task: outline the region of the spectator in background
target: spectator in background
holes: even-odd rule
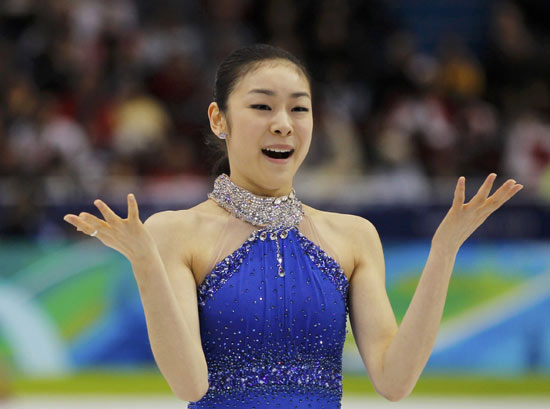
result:
[[[361,135],[358,123],[351,118],[354,102],[353,93],[349,93],[336,85],[333,89],[325,89],[323,95],[317,98],[314,109],[316,117],[314,141],[311,145],[309,153],[305,160],[300,178],[317,197],[334,197],[335,193],[339,188],[346,189],[342,182],[344,178],[349,181],[361,179],[367,165],[362,154]]]
[[[493,105],[479,99],[474,98],[463,102],[460,106],[456,115],[456,124],[458,139],[456,152],[458,164],[458,172],[466,176],[474,176],[496,169],[502,169],[501,153],[503,142],[503,136],[498,112]]]
[[[407,193],[411,201],[432,198],[441,178],[484,174],[498,166],[503,172],[512,168],[504,147],[522,140],[517,135],[507,145],[506,140],[527,105],[543,119],[550,111],[550,52],[543,47],[550,34],[541,17],[548,6],[522,1],[495,2],[488,26],[489,43],[475,54],[459,36],[448,37],[434,56],[420,49],[418,36],[399,22],[386,2],[372,0],[359,2],[317,1],[268,1],[232,0],[196,2],[170,0],[160,5],[140,0],[85,0],[63,1],[7,0],[0,3],[0,114],[0,171],[4,176],[0,188],[5,201],[16,203],[18,194],[12,187],[24,180],[42,190],[40,194],[55,200],[104,193],[107,199],[117,199],[117,178],[132,180],[134,186],[181,174],[206,176],[210,168],[202,136],[208,122],[198,108],[208,103],[214,67],[229,51],[252,42],[268,42],[286,48],[303,58],[312,69],[318,92],[314,97],[317,111],[314,135],[318,142],[305,165],[312,175],[356,173],[366,178],[408,187],[394,191]],[[133,130],[133,106],[148,114],[138,118],[147,124]],[[532,177],[533,192],[544,191],[545,176]],[[65,185],[51,182],[61,175],[71,175]],[[132,84],[137,91],[129,98],[127,84]],[[78,146],[78,159],[70,154]],[[72,147],[60,146],[70,139]],[[145,154],[147,144],[155,148]]]
[[[485,89],[485,80],[483,71],[480,65],[459,36],[453,36],[443,40],[440,45],[439,50],[439,65],[436,82],[441,92],[451,98],[460,100],[477,99],[481,97]]]
[[[128,157],[136,159],[139,166],[144,166],[140,171],[141,175],[155,171],[154,166],[156,158],[166,142],[168,134],[172,131],[170,120],[163,106],[156,99],[149,95],[135,82],[126,82],[123,86],[124,90],[120,92],[120,99],[113,113],[113,136],[112,147],[116,153],[123,157]],[[150,158],[152,163],[148,163]]]
[[[516,175],[518,179],[524,181],[526,189],[531,190],[534,195],[545,202],[550,202],[550,124],[539,115],[533,112],[527,111],[511,124],[509,129],[504,159],[505,168],[508,173]]]
[[[422,53],[411,49],[405,60],[405,66],[402,73],[409,85],[394,93],[381,113],[379,125],[376,133],[377,145],[380,158],[387,164],[391,163],[391,167],[403,167],[408,172],[415,168],[426,177],[456,175],[456,165],[453,154],[456,141],[456,134],[453,127],[451,114],[448,109],[447,102],[437,81],[440,68],[438,61],[431,57]]]
[[[270,43],[282,47],[297,54],[304,54],[303,43],[299,39],[297,35],[297,30],[299,29],[300,17],[300,12],[298,4],[291,0],[267,0],[262,15],[265,22],[264,33],[263,33]]]
[[[489,94],[492,101],[507,115],[513,114],[521,104],[521,92],[526,83],[537,73],[537,44],[532,34],[526,24],[521,11],[513,2],[507,1],[495,2],[491,24],[490,45],[487,57],[487,78],[489,82]]]
[[[43,168],[44,156],[39,143],[37,127],[35,116],[39,105],[38,92],[33,86],[27,77],[23,76],[14,77],[12,82],[5,89],[5,95],[3,115],[3,125],[5,126],[6,152],[11,159],[15,161],[12,170],[14,175],[19,173],[36,174]]]

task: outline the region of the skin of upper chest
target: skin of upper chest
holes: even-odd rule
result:
[[[226,223],[228,215],[223,209],[216,208],[211,201],[206,201],[191,209],[173,215],[180,220],[172,225],[180,231],[174,234],[179,244],[176,248],[181,253],[180,258],[193,272],[197,284],[201,283],[209,271],[218,260],[213,260],[218,256],[222,258],[238,248],[248,238],[248,233],[242,237],[236,237],[233,247],[227,250],[227,254],[218,254],[220,250],[217,246]],[[324,212],[305,206],[305,211],[315,225],[317,232],[330,248],[330,252],[323,248],[323,243],[316,243],[341,265],[349,281],[355,267],[353,248],[350,236],[347,231],[351,227],[347,215]],[[187,233],[181,233],[182,228]],[[314,240],[313,236],[307,238]]]
[[[349,281],[355,268],[355,262],[354,247],[349,230],[353,228],[353,224],[351,223],[348,215],[321,211],[312,209],[311,216],[316,229],[319,234],[330,248],[324,250],[339,263]],[[322,247],[322,243],[316,243]],[[328,250],[332,250],[329,254]]]

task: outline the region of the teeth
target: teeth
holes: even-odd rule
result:
[[[282,153],[287,153],[292,151],[292,148],[291,150],[287,150],[271,148],[264,148],[264,150],[275,152]]]

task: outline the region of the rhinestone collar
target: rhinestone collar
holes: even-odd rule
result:
[[[234,184],[226,174],[221,174],[215,179],[213,191],[207,195],[223,208],[238,218],[255,226],[267,227],[269,231],[274,231],[293,227],[299,224],[304,214],[301,201],[296,196],[293,188],[288,196],[276,197],[270,197],[258,196]]]

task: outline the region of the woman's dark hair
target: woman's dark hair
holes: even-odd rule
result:
[[[213,99],[218,104],[219,110],[226,114],[229,96],[236,86],[239,80],[265,62],[281,60],[289,62],[295,66],[304,74],[311,88],[311,78],[307,69],[303,63],[296,57],[292,54],[280,48],[266,44],[254,44],[237,49],[224,60],[217,69]],[[211,148],[213,156],[216,157],[214,165],[213,172],[216,175],[223,172],[229,174],[229,165],[227,154],[225,141],[219,139],[210,132],[207,137],[207,145]]]

